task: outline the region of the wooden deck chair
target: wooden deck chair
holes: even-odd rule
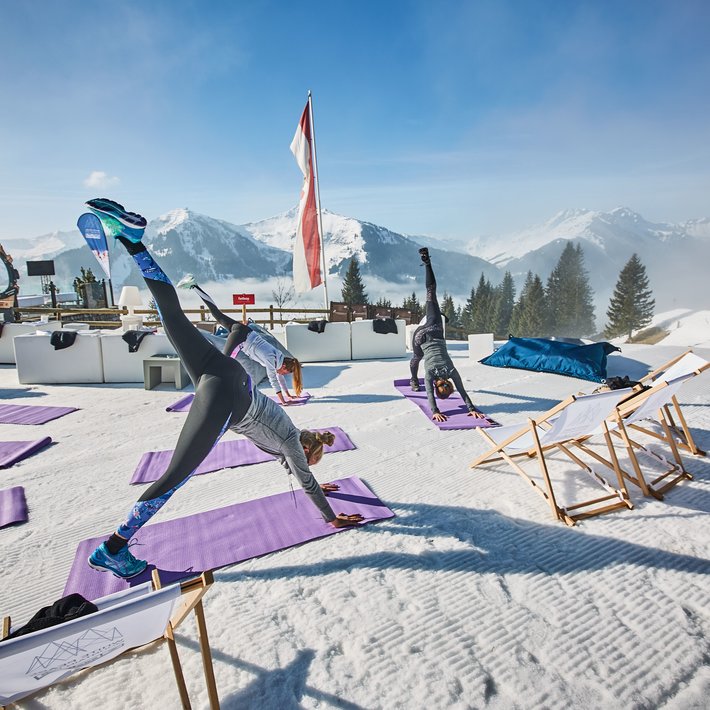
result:
[[[710,368],[710,363],[692,352],[688,351],[666,363],[650,373],[640,380],[642,384],[649,384],[660,381],[666,382],[690,374],[696,376]],[[704,456],[706,452],[698,448],[694,441],[686,422],[677,399],[674,395],[671,401],[664,406],[664,416],[670,428],[678,438],[677,445],[678,447],[695,455]],[[643,431],[650,436],[664,438],[649,428]]]
[[[618,405],[612,422],[608,424],[609,430],[623,441],[634,473],[622,469],[623,476],[639,487],[645,495],[662,500],[665,492],[684,479],[692,480],[692,475],[684,467],[679,451],[680,445],[672,428],[672,421],[669,406],[677,401],[676,393],[684,383],[696,375],[694,371],[669,380],[659,377],[651,387],[634,395]],[[632,432],[641,432],[663,442],[670,450],[673,461],[669,461],[666,457],[642,444],[639,440],[632,437]],[[645,477],[637,457],[637,451],[642,453],[660,463],[663,468],[662,472],[650,481]],[[652,422],[656,425],[655,431],[648,424],[641,426],[640,422]],[[684,418],[681,423],[686,427]]]
[[[505,460],[520,475],[549,503],[553,517],[573,526],[578,520],[622,508],[633,509],[605,420],[614,412],[616,405],[631,393],[630,388],[589,395],[572,395],[545,413],[520,425],[513,425],[495,428],[476,428],[477,433],[494,446],[471,464],[471,468],[494,461]],[[586,472],[607,491],[607,495],[563,506],[559,505],[549,473],[545,454],[552,450],[561,451]],[[596,432],[603,432],[610,460],[593,451],[592,457],[613,468],[616,474],[617,485],[613,486],[571,449],[576,442],[587,439]],[[537,459],[542,479],[542,487],[531,477],[515,459],[522,456]]]
[[[0,642],[0,702],[4,707],[65,679],[84,669],[99,667],[138,647],[150,647],[167,641],[182,707],[191,707],[173,632],[190,612],[194,611],[197,622],[199,642],[211,709],[220,708],[202,603],[202,598],[213,582],[212,572],[205,572],[199,577],[162,588],[155,569],[153,580],[96,600],[97,612],[45,629]],[[10,617],[4,617],[2,627],[2,639],[10,633]]]

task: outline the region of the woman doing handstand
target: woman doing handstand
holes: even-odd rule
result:
[[[436,295],[436,281],[431,265],[428,249],[422,247],[419,251],[426,270],[426,321],[414,331],[412,342],[413,355],[410,362],[411,386],[414,391],[419,391],[418,369],[420,361],[424,358],[425,384],[429,405],[433,413],[432,419],[439,422],[447,421],[447,417],[439,411],[435,398],[434,393],[441,399],[446,399],[452,394],[455,386],[467,407],[470,416],[484,418],[483,414],[477,411],[466,392],[460,375],[448,354],[443,329],[443,318]]]

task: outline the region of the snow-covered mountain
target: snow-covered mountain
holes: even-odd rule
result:
[[[563,211],[541,225],[493,239],[473,239],[468,245],[468,251],[487,259],[503,270],[510,271],[520,284],[528,270],[538,274],[545,280],[554,267],[566,241],[570,240],[582,246],[585,262],[596,297],[598,319],[602,319],[620,271],[633,253],[638,254],[647,271],[658,308],[670,308],[680,305],[691,307],[707,304],[708,299],[704,273],[710,260],[710,219],[691,220],[681,224],[653,223],[627,208],[619,207],[607,213],[580,209]]]
[[[325,238],[325,251],[328,273],[343,277],[353,256],[357,257],[363,277],[366,281],[368,277],[400,285],[421,291],[423,278],[418,253],[421,239],[398,234],[380,226],[335,214],[323,209],[322,222]],[[496,284],[501,278],[499,270],[484,260],[472,255],[459,253],[453,261],[448,251],[434,247],[432,241],[431,253],[437,265],[437,279],[441,285],[440,291],[467,296],[482,272]],[[287,250],[291,252],[295,238],[297,213],[295,209],[282,215],[256,223],[243,225],[243,229],[265,244]],[[378,295],[371,293],[372,298],[376,299]]]
[[[322,215],[328,271],[331,277],[342,278],[352,257],[356,255],[371,299],[385,295],[395,300],[414,292],[423,296],[423,275],[417,252],[418,246],[427,245],[432,253],[441,293],[445,291],[462,303],[483,273],[495,285],[501,280],[503,271],[510,270],[520,287],[528,269],[547,279],[568,239],[581,244],[597,304],[597,317],[601,322],[610,296],[621,269],[635,251],[646,266],[658,309],[705,307],[708,301],[704,272],[710,260],[710,218],[698,219],[679,224],[652,223],[627,208],[618,208],[608,213],[585,210],[567,210],[558,214],[544,224],[501,237],[472,240],[466,253],[456,250],[456,244],[424,237],[399,234],[380,226],[324,210]],[[296,230],[296,209],[262,221],[238,226],[184,209],[177,209],[149,222],[144,241],[155,253],[166,272],[177,279],[187,272],[194,273],[200,283],[290,276],[291,252]],[[28,240],[7,240],[3,246],[14,257],[16,267],[26,279],[25,260],[55,259],[57,287],[67,291],[81,267],[89,267],[100,277],[100,271],[78,231],[57,232]],[[123,249],[110,248],[114,290],[124,284],[143,285],[139,272]],[[337,301],[340,285],[331,289],[330,297]],[[30,283],[22,291],[37,290],[38,284]]]

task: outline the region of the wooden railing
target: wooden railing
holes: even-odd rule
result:
[[[35,307],[12,308],[16,318],[21,322],[39,321],[44,318],[66,322],[85,322],[95,328],[120,328],[120,316],[129,314],[127,308],[108,308],[96,309],[49,307]],[[283,325],[289,322],[307,323],[314,319],[327,317],[328,313],[326,309],[310,309],[278,308],[271,305],[265,308],[243,306],[232,308],[226,308],[222,311],[234,319],[243,321],[250,317],[254,322],[272,329],[277,325]],[[206,307],[202,306],[195,309],[184,309],[184,312],[192,322],[213,321]],[[159,327],[158,311],[152,309],[135,309],[134,314],[144,316],[144,325]]]

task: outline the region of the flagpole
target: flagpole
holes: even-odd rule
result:
[[[330,308],[327,286],[327,270],[324,247],[325,245],[325,236],[323,231],[322,222],[318,172],[317,163],[316,150],[315,129],[313,116],[312,95],[310,89],[308,92],[308,101],[311,130],[314,175],[316,190],[316,206],[321,245],[321,257],[323,273],[323,280],[325,305],[325,309],[329,312]]]

